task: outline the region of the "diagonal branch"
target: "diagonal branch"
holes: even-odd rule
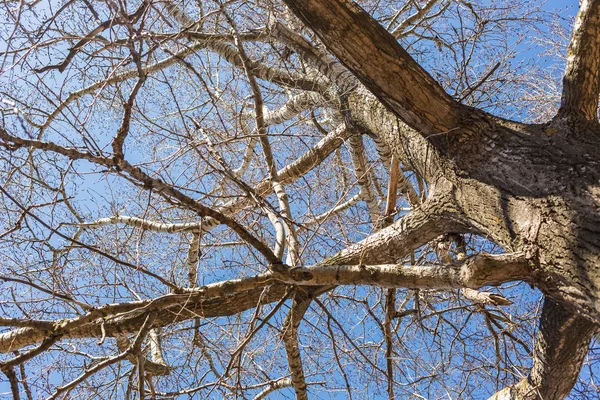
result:
[[[405,19],[396,27],[391,31],[392,35],[397,38],[402,37],[405,29],[409,26],[415,24],[419,20],[426,16],[426,14],[430,11],[433,6],[437,4],[439,0],[429,0],[424,6],[420,8],[413,14],[412,14]]]
[[[2,370],[2,371],[6,376],[7,377],[9,382],[13,400],[20,400],[18,381],[14,368],[10,367]]]
[[[432,240],[443,233],[464,231],[465,227],[459,222],[459,211],[454,208],[452,199],[440,193],[439,197],[436,196],[396,221],[388,227],[373,234],[360,242],[352,245],[326,260],[325,264],[367,264],[384,263],[400,259],[408,255],[411,251]]]
[[[149,75],[155,72],[163,70],[179,62],[185,62],[185,58],[203,49],[207,49],[213,51],[236,67],[242,67],[238,51],[223,39],[221,35],[213,36],[204,35],[176,53],[167,52],[171,55],[152,64],[145,66],[142,70],[143,75]],[[314,79],[303,74],[274,67],[252,60],[250,66],[256,76],[261,79],[290,87],[306,90],[323,90],[324,79]],[[107,78],[93,83],[81,89],[72,92],[51,112],[43,123],[36,126],[43,130],[47,128],[72,102],[84,96],[95,92],[113,84],[133,78],[140,75],[137,67],[118,73],[114,70]]]
[[[49,400],[59,398],[62,393],[67,393],[76,386],[101,370],[132,355],[140,352],[142,343],[151,327],[154,320],[155,314],[149,314],[145,319],[139,330],[133,343],[125,348],[123,352],[115,356],[113,356],[99,363],[88,369],[78,377],[72,381],[62,386],[56,388],[56,391],[47,399]]]
[[[455,129],[459,122],[460,105],[451,98],[444,90],[396,41],[394,37],[374,20],[369,14],[350,0],[283,0],[286,4],[307,26],[313,30],[326,46],[348,69],[392,111],[412,127],[421,131],[426,136]]]
[[[563,80],[563,90],[560,110],[558,116],[576,115],[591,121],[597,121],[598,97],[600,93],[600,0],[582,0],[577,18],[568,51],[567,65]]]
[[[32,70],[36,73],[41,73],[46,71],[55,69],[62,73],[66,69],[73,59],[81,50],[84,46],[90,42],[100,34],[107,29],[122,25],[132,24],[137,22],[150,4],[150,1],[142,1],[138,8],[132,14],[116,16],[110,19],[104,21],[78,41],[74,46],[70,48],[67,56],[60,64],[50,65],[37,69]]]
[[[271,393],[282,388],[284,388],[292,385],[292,380],[288,378],[282,378],[271,383],[262,391],[256,396],[255,395],[254,400],[260,400],[264,399]]]
[[[235,43],[238,49],[243,68],[246,74],[251,89],[253,94],[256,124],[256,128],[263,151],[264,159],[267,167],[274,192],[278,200],[285,233],[285,237],[288,248],[288,254],[289,264],[294,266],[298,261],[299,256],[298,249],[298,243],[293,225],[289,222],[292,220],[292,214],[287,193],[281,183],[269,140],[263,111],[264,105],[263,97],[258,83],[250,66],[250,61],[243,45],[236,33],[236,38]],[[234,32],[237,32],[235,21],[226,13],[224,14],[234,29]]]
[[[335,149],[339,148],[344,141],[350,134],[350,130],[342,123],[309,150],[294,161],[277,171],[280,183],[286,185],[294,182],[301,177],[307,174],[314,168],[325,160]],[[226,214],[231,214],[238,211],[251,202],[248,197],[228,202],[220,208],[220,211]],[[257,195],[265,197],[273,192],[273,186],[270,179],[264,179],[254,186],[253,190]],[[203,231],[208,231],[218,225],[218,221],[214,219],[204,218],[202,226]]]

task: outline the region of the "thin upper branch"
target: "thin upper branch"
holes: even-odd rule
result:
[[[76,223],[75,226],[82,228],[96,228],[107,225],[116,224],[123,224],[134,227],[138,227],[142,229],[165,233],[186,232],[199,232],[202,228],[201,222],[177,223],[163,223],[135,217],[121,215],[111,216],[112,217],[103,218],[87,223]]]
[[[591,121],[597,121],[598,97],[600,93],[600,0],[583,0],[577,17],[568,51],[567,65],[563,81],[563,90],[560,110],[557,116],[576,115]]]
[[[139,185],[149,190],[153,190],[160,195],[169,200],[175,202],[196,212],[201,216],[211,218],[227,225],[245,241],[254,247],[272,264],[281,264],[281,260],[273,254],[270,248],[252,234],[238,222],[218,211],[204,205],[160,179],[152,177],[140,168],[133,165],[124,159],[111,159],[86,152],[82,152],[73,148],[60,146],[54,143],[30,139],[26,139],[11,135],[5,130],[0,127],[0,142],[10,143],[15,148],[24,147],[57,153],[74,160],[84,159],[96,164],[117,169],[127,174]],[[73,239],[64,237],[67,239],[82,244]],[[5,196],[10,197],[5,191]],[[24,210],[23,206],[18,206]],[[64,236],[54,230],[59,235]]]

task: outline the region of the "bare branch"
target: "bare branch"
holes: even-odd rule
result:
[[[299,288],[294,297],[292,305],[286,317],[282,327],[282,338],[286,352],[288,361],[288,365],[292,376],[291,382],[296,394],[297,399],[305,400],[308,399],[307,392],[307,386],[301,359],[300,350],[298,344],[298,327],[310,305],[312,293]]]
[[[327,259],[324,263],[331,264],[370,264],[401,259],[420,246],[434,239],[443,233],[464,231],[466,228],[459,222],[460,218],[452,203],[452,199],[440,195],[440,197],[433,198],[396,221],[388,227],[377,232],[360,242],[352,245],[335,255]]]
[[[118,224],[124,224],[126,225],[156,232],[168,233],[185,232],[191,232],[200,231],[202,227],[201,222],[181,223],[162,223],[136,217],[121,215],[120,215],[99,219],[98,220],[86,223],[77,223],[72,225],[84,228],[96,228],[107,225]]]
[[[62,394],[71,390],[76,386],[101,370],[109,366],[126,358],[132,354],[137,353],[140,351],[142,343],[152,325],[154,314],[149,314],[145,319],[139,330],[135,340],[125,351],[115,356],[109,358],[95,365],[86,371],[74,380],[65,385],[56,388],[55,393],[46,400],[56,399]]]
[[[563,81],[563,88],[561,106],[557,117],[564,117],[572,115],[582,117],[590,121],[597,121],[598,97],[600,93],[600,0],[582,0],[568,50],[567,65]]]
[[[8,379],[12,395],[12,399],[15,400],[20,400],[20,395],[18,381],[14,368],[10,367],[2,369],[2,371]]]
[[[273,265],[281,265],[281,260],[262,242],[236,221],[220,212],[205,206],[160,179],[150,176],[140,168],[132,165],[124,159],[109,159],[104,157],[94,156],[89,153],[84,153],[74,149],[63,147],[53,143],[30,139],[23,139],[10,135],[4,130],[0,128],[0,139],[13,143],[19,146],[26,146],[42,150],[55,152],[73,159],[86,159],[99,165],[103,165],[111,168],[115,167],[127,173],[136,180],[146,189],[153,190],[163,196],[173,198],[190,209],[197,212],[200,216],[209,217],[227,225],[244,240],[256,248]],[[169,285],[163,278],[157,278],[162,282]],[[0,187],[7,197],[11,196]],[[77,240],[77,244],[84,245]],[[107,256],[115,261],[114,257]],[[71,237],[66,239],[74,241]],[[58,231],[56,233],[62,236]]]
[[[266,396],[273,392],[278,390],[292,385],[292,380],[288,378],[283,378],[273,382],[266,388],[256,396],[255,395],[254,400],[261,400],[266,398]]]
[[[277,174],[282,184],[287,184],[292,183],[309,172],[315,167],[325,160],[333,151],[341,146],[346,138],[350,135],[350,130],[346,129],[345,124],[341,124],[301,156],[294,161],[279,170]],[[221,208],[223,213],[233,213],[246,206],[251,199],[243,199],[230,202]],[[269,178],[258,183],[253,189],[256,194],[261,196],[265,196],[272,193],[273,187]],[[204,219],[202,228],[207,231],[216,226],[218,221],[214,219]]]
[[[397,38],[401,37],[403,34],[405,29],[409,26],[415,24],[418,20],[422,18],[430,11],[433,6],[437,4],[439,0],[429,0],[425,5],[421,7],[413,14],[409,16],[405,19],[390,32]]]
[[[282,281],[292,284],[315,285],[370,285],[391,288],[421,288],[432,289],[469,288],[476,289],[484,286],[501,284],[506,282],[522,280],[531,282],[532,278],[528,260],[521,254],[482,255],[469,258],[462,264],[458,266],[433,266],[429,267],[389,265],[336,265],[328,264],[294,268],[289,272],[293,279],[278,277]]]
[[[461,294],[466,298],[474,303],[491,305],[496,306],[505,306],[513,304],[513,302],[500,295],[494,293],[479,291],[468,288],[461,289]]]
[[[370,171],[365,156],[365,151],[361,135],[356,131],[353,132],[349,139],[351,158],[357,181],[360,188],[360,193],[361,197],[365,202],[369,211],[371,222],[376,229],[379,227],[382,217],[376,197],[372,189],[372,182],[370,178]]]
[[[150,345],[153,352],[152,356],[158,359],[151,359],[146,359],[140,350],[134,352],[133,350],[128,351],[128,349],[132,348],[132,344],[125,334],[116,334],[115,337],[118,349],[123,353],[127,354],[125,358],[134,365],[139,365],[139,357],[144,357],[143,363],[145,372],[154,376],[160,376],[169,375],[171,369],[164,361],[161,356],[157,358],[157,354],[160,354],[160,349],[156,349],[156,341],[157,339],[156,334],[152,335],[150,333],[156,330],[152,329],[149,334],[150,338]]]

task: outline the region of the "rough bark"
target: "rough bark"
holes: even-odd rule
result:
[[[295,294],[290,310],[284,322],[282,329],[282,338],[286,352],[291,375],[292,385],[296,394],[296,398],[300,400],[304,400],[308,399],[307,392],[307,386],[305,376],[303,369],[297,334],[299,325],[310,305],[312,293],[306,292],[303,289]]]
[[[387,34],[369,15],[349,0],[286,1],[286,3],[321,39],[330,51],[356,75],[387,109],[417,131],[417,136],[409,131],[399,135],[406,143],[390,143],[391,150],[402,160],[407,159],[406,148],[423,138],[429,141],[433,167],[440,172],[433,175],[432,186],[437,186],[436,178],[446,181],[456,206],[465,214],[465,223],[512,251],[524,251],[536,257],[537,277],[535,284],[546,293],[580,311],[596,322],[600,322],[600,232],[597,228],[600,221],[600,128],[596,122],[559,118],[545,125],[526,125],[500,119],[482,111],[462,106],[451,100],[424,70],[416,64],[391,35]],[[367,114],[380,115],[380,119],[391,119],[371,102],[365,102],[364,94],[362,104],[354,106],[353,115],[368,121]],[[577,32],[598,32],[595,18],[590,17]],[[595,13],[596,2],[592,2],[590,13]],[[572,49],[583,57],[584,51]],[[436,116],[427,115],[432,110],[436,110]],[[565,94],[574,88],[565,87]],[[416,146],[421,153],[425,146]]]
[[[456,125],[458,115],[453,101],[440,86],[401,46],[397,45],[394,37],[357,5],[351,1],[345,0],[324,1],[320,0],[285,0],[288,7],[309,27],[314,31],[336,57],[387,106],[394,111],[409,124],[419,127],[424,134],[429,135],[452,130]],[[353,28],[358,25],[362,26],[360,30]]]

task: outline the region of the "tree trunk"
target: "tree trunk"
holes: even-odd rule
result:
[[[361,125],[377,134],[400,160],[408,163],[430,183],[432,192],[453,200],[457,209],[461,210],[469,230],[489,238],[510,251],[523,251],[529,256],[534,270],[534,284],[556,300],[562,301],[572,310],[582,313],[595,322],[600,323],[600,164],[600,126],[597,119],[589,119],[589,103],[568,102],[563,109],[569,109],[545,125],[528,125],[502,119],[480,110],[464,106],[451,99],[427,72],[407,54],[390,34],[357,5],[348,0],[288,0],[287,4],[306,25],[313,29],[326,46],[365,86],[372,94],[359,87],[348,97],[351,116]],[[579,69],[584,67],[596,72],[598,61],[573,39],[577,65],[569,64],[565,78],[570,83],[564,89],[584,93],[596,90],[593,100],[596,110],[598,96],[594,74],[583,74]],[[584,18],[588,14],[598,14],[600,0],[584,2],[574,37],[599,31],[596,17]],[[578,81],[595,83],[585,91]]]

